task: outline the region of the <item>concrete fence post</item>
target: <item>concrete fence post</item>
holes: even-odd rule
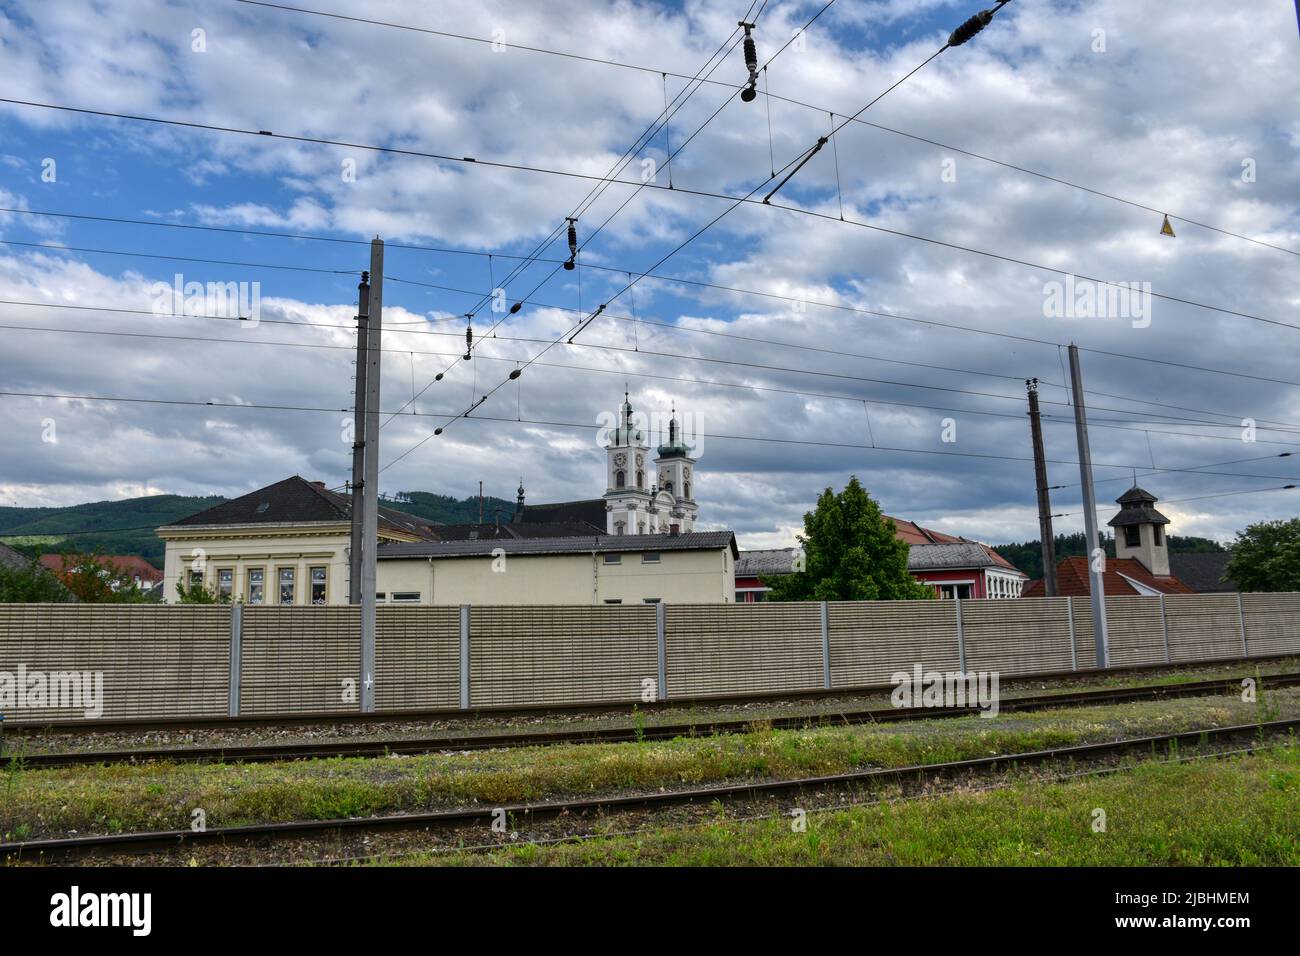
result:
[[[1077,645],[1071,595],[1065,597],[1071,659],[1071,668],[1074,672],[1078,670],[1077,652]]]
[[[666,644],[665,621],[665,606],[662,600],[655,603],[656,625],[657,669],[657,699],[665,701],[668,697],[668,691],[666,673]]]
[[[1247,633],[1242,598],[1241,593],[1238,591],[1236,596],[1237,600],[1237,606],[1239,617],[1240,634],[1242,646],[1243,657],[1249,657]]]
[[[471,609],[469,605],[460,605],[459,630],[460,643],[459,663],[460,667],[459,680],[459,705],[461,710],[468,710],[471,704],[470,693],[470,633]]]
[[[956,631],[959,661],[959,670],[964,673],[966,670],[966,657],[964,639],[964,631],[962,605],[962,600],[958,597],[954,597],[954,601],[956,613]]]
[[[831,689],[830,649],[828,619],[828,604],[823,600],[820,604],[820,629],[822,649],[823,675],[823,688],[827,690]]]
[[[242,673],[241,667],[242,655],[242,628],[244,607],[242,603],[232,603],[231,608],[229,658],[229,690],[228,713],[229,717],[238,717],[240,712],[240,704]]]
[[[1171,660],[1168,619],[1164,592],[1159,595],[1159,601],[1162,624],[1165,663],[1170,664]]]

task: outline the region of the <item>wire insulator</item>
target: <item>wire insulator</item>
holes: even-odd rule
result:
[[[509,379],[514,380],[519,378],[521,373],[521,369],[515,369],[510,372]]]
[[[745,102],[753,101],[756,97],[756,87],[758,72],[758,65],[756,45],[751,32],[755,24],[743,21],[739,21],[738,25],[742,26],[745,31],[743,46],[744,57],[749,76],[747,84],[740,93],[740,98]]]
[[[949,38],[948,45],[953,47],[961,45],[969,41],[980,32],[991,22],[995,11],[991,10],[984,10],[975,14],[953,31]]]
[[[473,333],[472,326],[467,326],[466,333],[466,351],[463,357],[466,361],[471,360],[471,353],[473,345]]]
[[[577,244],[576,221],[573,219],[569,219],[568,232],[567,236],[570,253],[570,257],[564,264],[564,269],[571,271],[575,268],[575,261],[577,250]]]
[[[517,314],[521,310],[523,302],[519,301],[514,304],[509,311],[510,311],[510,314]]]

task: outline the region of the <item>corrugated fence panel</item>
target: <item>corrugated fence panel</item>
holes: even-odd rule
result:
[[[961,606],[967,671],[994,671],[1008,675],[1071,669],[1069,628],[1065,598],[1023,598],[1018,600],[996,599],[963,601]]]
[[[953,601],[927,601],[846,602],[829,604],[828,609],[832,687],[846,687],[889,683],[891,676],[898,671],[910,672],[918,662],[926,670],[957,671],[959,667],[956,625],[956,609]]]
[[[243,612],[240,713],[248,716],[359,710],[360,630],[360,608],[355,606],[331,606],[271,607],[249,606]]]
[[[459,706],[459,607],[379,607],[377,612],[376,657],[376,709],[382,711],[445,708],[454,708]]]
[[[1166,595],[1164,599],[1169,631],[1171,658],[1175,662],[1242,656],[1240,620],[1236,594],[1203,594],[1199,595]]]
[[[1108,596],[1105,603],[1108,633],[1109,665],[1114,666],[1156,664],[1165,663],[1163,628],[1159,598],[1155,596]],[[1084,604],[1091,610],[1090,601]]]
[[[656,610],[652,605],[632,606],[560,606],[474,607],[471,611],[470,697],[472,707],[511,706],[640,701],[644,679],[657,680]]]
[[[1300,593],[1249,593],[1241,595],[1246,625],[1248,651],[1250,656],[1263,656],[1287,653],[1300,652]]]
[[[824,685],[819,603],[758,603],[750,604],[694,605],[666,605],[665,614],[668,695],[674,698],[820,689]]]
[[[1073,597],[1071,600],[1073,611],[1077,657],[1077,665],[1079,669],[1095,669],[1097,665],[1097,657],[1093,633],[1091,603],[1088,595]]]
[[[45,675],[46,687],[50,688],[50,673],[89,672],[91,700],[63,697],[61,702],[75,706],[47,706],[61,701],[46,698],[46,706],[25,706],[31,699],[24,691],[24,707],[17,701],[0,703],[7,721],[18,723],[41,719],[86,719],[88,709],[96,709],[95,674],[102,675],[102,713],[88,715],[105,719],[160,718],[186,716],[221,716],[227,713],[230,616],[229,608],[188,606],[59,604],[0,604],[0,671],[16,678],[22,668],[30,679],[37,674]],[[71,689],[65,677],[61,682],[66,692]]]

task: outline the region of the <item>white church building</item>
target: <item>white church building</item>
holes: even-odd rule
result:
[[[674,408],[670,421],[667,442],[658,446],[653,463],[655,474],[652,481],[648,471],[651,450],[644,431],[637,427],[630,399],[625,392],[618,423],[611,431],[607,446],[606,533],[612,535],[635,534],[688,533],[695,530],[697,506],[692,494],[695,462],[691,448],[682,440]]]

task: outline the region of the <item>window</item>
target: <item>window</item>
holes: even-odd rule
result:
[[[621,564],[621,554],[605,554],[603,559],[605,565],[617,565]]]
[[[279,586],[279,598],[278,603],[282,605],[291,605],[295,603],[295,581],[296,569],[292,567],[279,568],[278,576]]]
[[[625,487],[626,483],[626,476],[624,471],[620,470],[615,472],[615,487],[621,489]]]
[[[971,596],[971,584],[967,583],[961,583],[959,584],[944,584],[939,586],[940,599],[969,599]]]
[[[323,566],[314,566],[309,569],[310,581],[310,602],[314,605],[325,605],[327,601],[327,568]]]
[[[392,603],[419,603],[421,596],[421,592],[392,592]]]
[[[1153,533],[1154,543],[1157,547],[1163,545],[1163,533],[1162,526],[1158,525],[1153,525]]]
[[[637,488],[640,489],[644,488],[644,472],[638,469],[637,474]]]
[[[656,604],[660,603],[661,599],[659,598],[644,598],[643,601],[644,604]]]
[[[663,483],[663,490],[672,495],[673,489],[673,485],[672,481],[667,481]]]
[[[626,526],[624,521],[616,521],[614,524],[614,533],[620,535],[624,534]]]
[[[691,485],[689,481],[685,481],[683,487],[683,497],[689,500],[691,497]]]
[[[657,552],[647,552],[642,555],[642,564],[653,563],[660,563],[660,554]]]
[[[620,605],[623,603],[621,599],[605,599],[604,603],[608,605]]]
[[[190,570],[188,573],[188,582],[191,587],[196,585],[202,587],[204,582],[204,575],[202,571]]]
[[[376,604],[384,603],[386,599],[386,592],[376,592]]]
[[[1129,525],[1125,527],[1125,543],[1127,547],[1140,547],[1140,527],[1136,525]]]
[[[264,603],[264,569],[260,568],[248,570],[247,602],[252,605],[260,605]]]
[[[219,569],[217,573],[217,595],[219,603],[229,603],[233,597],[233,569],[229,568]]]

